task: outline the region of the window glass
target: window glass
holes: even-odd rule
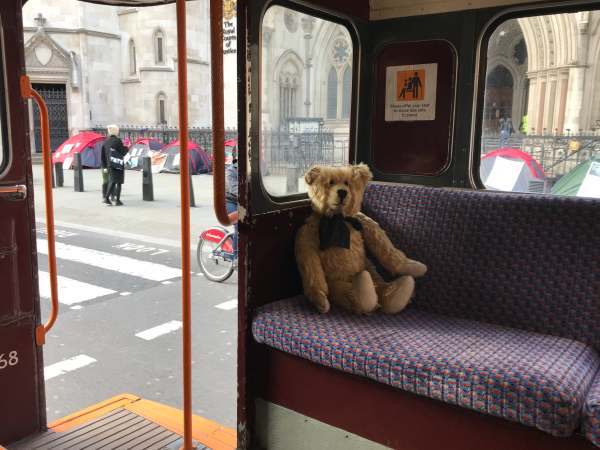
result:
[[[575,13],[535,16],[508,20],[500,24],[492,33],[488,44],[482,131],[480,177],[486,189],[600,198],[600,60],[598,50],[600,46],[600,11],[584,11]]]
[[[348,146],[349,142],[353,44],[347,27],[281,6],[272,6],[265,14],[262,24],[261,69],[261,173],[264,186],[271,195],[283,196],[306,192],[303,175],[312,164],[340,165],[348,162]]]

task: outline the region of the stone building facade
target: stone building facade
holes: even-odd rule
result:
[[[549,15],[509,20],[500,25],[491,35],[488,46],[488,61],[487,65],[484,132],[496,133],[501,116],[511,117],[516,131],[526,117],[524,131],[530,134],[554,133],[563,134],[595,131],[600,128],[600,11],[587,11],[578,13]]]
[[[27,73],[33,82],[51,101],[55,129],[62,128],[68,137],[80,130],[109,123],[128,124],[140,126],[177,125],[176,13],[174,4],[143,8],[104,6],[70,0],[29,0],[23,8],[24,36]],[[188,17],[188,81],[190,126],[209,126],[211,122],[210,91],[210,60],[208,0],[195,0],[187,3]],[[30,112],[34,147],[39,147],[35,142],[36,112],[32,106]]]
[[[340,134],[349,134],[349,124],[351,97],[353,50],[350,36],[346,28],[335,23],[320,19],[285,8],[273,5],[264,15],[262,30],[262,68],[263,78],[261,111],[263,130],[277,130],[284,126],[288,118],[305,118],[322,119],[324,128]]]

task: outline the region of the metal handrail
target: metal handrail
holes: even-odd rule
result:
[[[179,129],[180,152],[181,160],[180,168],[181,224],[182,291],[183,353],[183,392],[184,414],[184,433],[182,450],[193,450],[192,429],[192,359],[191,336],[191,300],[190,243],[190,188],[188,138],[187,70],[186,23],[186,9],[185,0],[177,0],[176,5],[177,27],[177,55],[178,83]]]
[[[47,321],[44,325],[38,325],[35,332],[37,345],[44,345],[46,335],[57,320],[59,308],[55,244],[54,213],[52,187],[52,169],[49,125],[48,110],[45,101],[37,91],[32,88],[30,80],[28,76],[22,75],[20,79],[21,96],[25,99],[33,99],[37,104],[40,111],[42,155],[43,163],[46,223],[48,247],[48,254],[49,272],[51,295],[51,308],[50,315]]]
[[[220,223],[225,226],[232,224],[226,210],[225,193],[225,161],[224,138],[224,94],[223,71],[223,0],[210,0],[211,59],[212,101],[213,145],[213,199],[215,215]]]

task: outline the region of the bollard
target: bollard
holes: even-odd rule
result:
[[[154,201],[153,190],[153,182],[151,166],[151,157],[145,156],[142,160],[143,180],[143,201]]]
[[[189,177],[190,183],[190,207],[196,207],[195,200],[194,192],[193,187],[192,175],[191,168],[190,167],[190,173]]]
[[[61,162],[56,162],[54,165],[55,171],[56,184],[59,188],[64,186],[64,180],[63,163]]]
[[[83,175],[83,170],[81,158],[81,153],[75,153],[74,162],[74,192],[84,192]]]

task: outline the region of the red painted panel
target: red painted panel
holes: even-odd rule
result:
[[[272,402],[395,449],[416,450],[577,450],[592,450],[596,448],[579,436],[568,438],[557,438],[536,429],[410,393],[367,379],[322,366],[286,353],[255,344],[257,354],[263,356],[259,383],[260,395]]]
[[[26,320],[21,322],[0,327],[0,443],[6,444],[21,438],[39,429],[40,424],[37,418],[38,400],[37,382],[34,375],[36,371],[35,361],[37,353],[34,343],[34,328],[31,321]]]
[[[326,8],[327,8],[360,18],[365,20],[369,20],[369,14],[370,12],[368,0],[354,0],[350,1],[344,0],[320,0],[318,1],[312,2]]]
[[[6,89],[5,96],[10,125],[9,142],[5,143],[11,153],[10,166],[0,180],[0,186],[26,185],[27,189],[27,199],[15,201],[0,197],[0,443],[6,444],[40,430],[45,425],[45,410],[43,394],[43,367],[40,348],[35,345],[34,330],[39,320],[39,303],[37,299],[37,261],[35,257],[35,242],[33,196],[33,188],[29,145],[27,135],[27,104],[21,99],[19,79],[20,75],[25,73],[21,8],[21,0],[2,0],[0,6],[1,28],[5,45],[3,50],[5,83]],[[8,127],[8,122],[3,122],[3,126]]]
[[[452,114],[454,102],[456,62],[456,56],[453,48],[448,42],[440,40],[407,42],[389,44],[382,49],[376,58],[375,73],[375,111],[373,117],[372,155],[374,166],[378,171],[397,174],[434,175],[441,173],[450,161],[450,154],[452,130]],[[386,67],[398,66],[437,63],[437,80],[435,120],[385,122]]]

